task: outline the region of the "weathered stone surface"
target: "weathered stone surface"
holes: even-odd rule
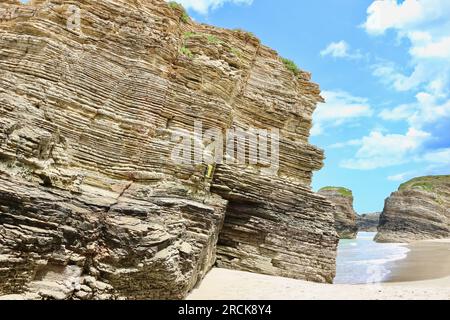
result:
[[[171,8],[164,1],[78,0],[76,9],[67,0],[33,1],[29,6],[10,0],[0,5],[0,295],[14,294],[51,299],[183,298],[216,262],[216,249],[219,253],[219,264],[229,267],[319,281],[330,281],[334,277],[336,241],[330,204],[324,198],[314,194],[309,187],[313,171],[322,168],[323,152],[308,144],[312,113],[321,97],[318,86],[310,82],[310,75],[300,70],[296,76],[286,68],[276,53],[245,32],[220,29],[183,20],[180,8]],[[191,131],[195,120],[201,120],[204,128],[278,128],[280,132],[280,168],[272,177],[263,166],[218,166],[213,180],[205,176],[206,164],[177,166],[169,159],[174,146],[173,133],[179,128]],[[80,26],[74,19],[78,13],[81,19]]]
[[[335,252],[338,239],[335,231],[331,205],[322,197],[313,194],[310,189],[300,184],[296,184],[286,178],[263,177],[250,170],[237,171],[227,167],[221,167],[217,173],[213,190],[229,200],[224,226],[220,236],[218,247],[218,265],[222,267],[320,282],[332,282],[335,275]]]
[[[381,242],[386,242],[401,243],[419,240],[446,238],[450,238],[450,176],[428,176],[413,179],[400,186],[399,190],[386,199],[385,206],[380,218],[379,232],[376,237],[376,241]]]
[[[358,231],[369,232],[377,232],[381,213],[369,213],[367,214],[357,215],[356,220]]]
[[[334,206],[335,227],[341,239],[352,239],[356,238],[358,230],[356,223],[356,217],[357,215],[353,208],[353,195],[351,190],[341,187],[326,187],[319,190],[319,194],[327,198]]]

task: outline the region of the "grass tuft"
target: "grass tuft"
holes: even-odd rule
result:
[[[335,191],[339,192],[342,196],[348,197],[352,197],[353,195],[352,191],[349,189],[342,187],[338,187],[328,186],[318,190],[321,191]]]
[[[208,35],[206,36],[207,38],[208,43],[213,44],[218,44],[222,41],[220,39],[213,35]]]
[[[169,7],[173,9],[174,10],[180,10],[182,13],[181,17],[181,21],[184,23],[186,23],[190,21],[190,18],[186,10],[182,5],[175,1],[172,1],[168,2]]]
[[[284,63],[285,67],[296,75],[298,75],[300,72],[300,70],[294,61],[291,60],[286,58],[281,58],[282,62]]]
[[[252,32],[241,29],[235,29],[232,31],[238,32],[244,34],[249,37],[252,38],[257,38],[253,32],[252,34]]]
[[[242,51],[236,48],[233,48],[233,46],[230,50],[231,53],[237,57],[240,58],[242,57]]]
[[[180,49],[180,53],[185,56],[191,59],[194,58],[194,54],[186,47],[184,46]]]
[[[400,185],[399,191],[403,191],[407,190],[418,189],[430,192],[436,191],[436,187],[442,184],[450,185],[450,175],[445,175],[443,176],[430,176],[418,177],[411,180]]]
[[[186,39],[186,40],[199,35],[200,34],[198,34],[194,32],[188,31],[184,33],[184,39]]]

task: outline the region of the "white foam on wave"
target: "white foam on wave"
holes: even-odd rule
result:
[[[357,265],[384,265],[388,263],[389,262],[391,262],[404,259],[408,255],[404,254],[406,255],[399,255],[395,257],[383,259],[372,259],[361,261],[351,261],[351,263],[353,263]]]
[[[372,232],[359,232],[357,235],[356,241],[357,240],[374,240],[376,233]]]
[[[335,283],[355,284],[368,283],[379,283],[384,281],[390,272],[388,267],[389,263],[406,258],[409,249],[401,244],[382,244],[374,242],[375,233],[360,233],[356,240],[345,240],[340,242],[338,251],[337,266],[337,275],[335,279]]]

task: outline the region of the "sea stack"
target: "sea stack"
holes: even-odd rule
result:
[[[27,5],[10,0],[0,4],[0,295],[21,294],[25,297],[59,299],[183,299],[214,265],[229,268],[320,282],[331,282],[334,277],[337,242],[332,206],[325,198],[311,191],[312,174],[323,167],[323,151],[309,144],[312,115],[321,98],[319,86],[311,82],[310,74],[299,69],[246,31],[228,30],[192,22],[181,6],[161,0],[136,1],[120,0],[43,1],[36,0]],[[279,165],[274,169],[262,163],[247,165],[219,164],[215,169],[205,163],[181,164],[171,161],[174,149],[180,144],[179,131],[191,132],[199,120],[204,131],[215,128],[224,133],[227,129],[248,130],[253,128],[279,131],[279,152],[271,150],[273,156],[279,155]],[[205,148],[209,141],[195,138],[187,144]]]
[[[376,241],[381,242],[404,243],[419,240],[446,238],[450,237],[450,176],[428,176],[415,178],[403,184],[399,187],[398,191],[393,193],[385,202],[385,206],[380,218],[379,232],[376,237]]]
[[[334,206],[335,227],[341,239],[352,239],[356,238],[358,230],[356,223],[356,217],[357,215],[353,207],[353,195],[352,191],[346,188],[342,187],[326,187],[319,190],[319,194],[325,196]]]

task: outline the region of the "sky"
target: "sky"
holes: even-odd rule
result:
[[[325,167],[314,175],[313,186],[315,191],[325,186],[345,186],[353,191],[356,211],[360,213],[377,212],[383,209],[385,198],[398,189],[398,185],[416,176],[443,174],[450,174],[450,0],[444,0],[270,0],[177,0],[187,9],[193,20],[227,28],[240,28],[252,32],[266,45],[278,51],[281,56],[294,60],[300,68],[312,73],[313,81],[320,84],[326,103],[319,105],[314,115],[314,125],[310,142],[326,151]]]
[[[300,68],[312,73],[314,82],[320,84],[326,103],[319,105],[314,115],[314,125],[310,142],[325,150],[326,157],[324,169],[314,175],[313,188],[317,190],[324,186],[344,186],[353,190],[356,210],[360,213],[374,212],[383,210],[385,198],[398,189],[399,184],[417,176],[436,174],[450,174],[450,1],[446,0],[319,0],[179,0],[188,10],[194,20],[226,28],[241,28],[252,32],[266,45],[278,51],[280,55],[294,60]]]

